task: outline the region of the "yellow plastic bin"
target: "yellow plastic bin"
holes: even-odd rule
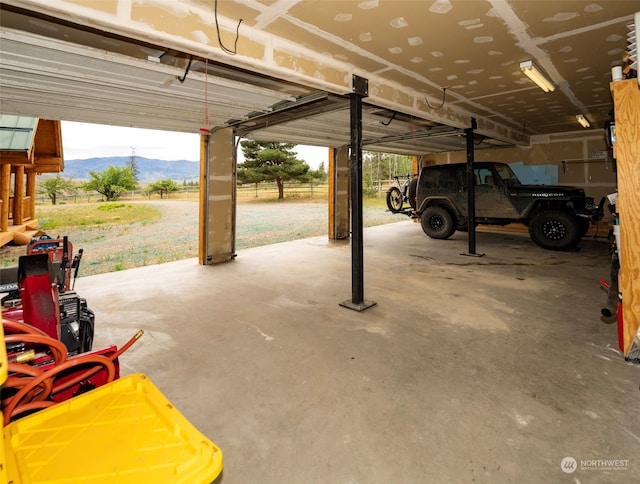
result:
[[[221,450],[201,433],[177,410],[144,374],[133,374],[11,423],[3,429],[4,461],[8,482],[16,484],[47,483],[51,484],[92,483],[212,483],[222,471],[223,459]]]

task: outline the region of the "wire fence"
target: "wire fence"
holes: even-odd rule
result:
[[[97,202],[105,202],[104,196],[97,192],[89,192],[79,191],[74,194],[58,194],[56,202],[58,204],[90,203]],[[199,197],[199,186],[188,186],[182,187],[178,190],[167,194],[163,194],[162,199],[175,200],[197,200]],[[129,190],[121,193],[117,201],[133,201],[158,200],[162,197],[157,194],[149,194],[141,190]],[[36,194],[36,204],[51,204],[52,202],[48,195],[44,194]]]
[[[199,196],[199,186],[185,186],[176,191],[161,195],[157,194],[149,194],[141,190],[126,191],[120,194],[119,201],[172,200],[197,200]],[[283,195],[285,199],[327,199],[329,191],[327,182],[315,182],[305,183],[289,182],[284,184]],[[262,183],[238,185],[236,193],[238,199],[247,201],[259,199],[263,200],[278,199],[279,193],[276,183],[260,182]],[[72,195],[58,194],[56,204],[96,203],[105,201],[104,196],[96,192],[84,192],[80,191]],[[364,194],[368,197],[384,196],[389,187],[395,184],[395,180],[376,180],[364,187]],[[43,205],[53,203],[47,194],[36,194],[36,204]]]
[[[328,183],[324,182],[296,183],[290,182],[283,185],[283,197],[289,199],[326,199],[328,195]],[[236,194],[238,199],[277,199],[279,196],[279,191],[276,183],[270,183],[263,182],[255,184],[250,184],[238,185]]]

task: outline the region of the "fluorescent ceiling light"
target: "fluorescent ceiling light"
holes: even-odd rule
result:
[[[580,114],[575,116],[578,122],[583,128],[587,128],[590,127],[590,124],[584,115]]]
[[[536,65],[531,60],[520,62],[520,68],[524,74],[528,77],[545,92],[554,91],[555,87],[553,85]]]

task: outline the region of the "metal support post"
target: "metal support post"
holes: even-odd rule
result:
[[[364,296],[363,230],[362,199],[363,195],[362,186],[362,99],[368,96],[368,80],[354,74],[353,79],[353,91],[350,97],[351,137],[350,146],[350,184],[352,247],[352,299],[339,304],[347,308],[358,311],[363,311],[375,305],[374,301],[365,301]]]
[[[476,254],[476,230],[475,207],[475,188],[474,165],[474,131],[477,127],[476,119],[471,117],[471,128],[465,129],[466,139],[466,145],[467,163],[466,167],[467,181],[467,189],[468,201],[467,199],[468,211],[467,219],[468,225],[468,252],[461,255],[481,257],[485,254]]]

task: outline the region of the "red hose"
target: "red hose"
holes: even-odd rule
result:
[[[20,403],[28,393],[47,379],[52,379],[59,373],[70,368],[89,363],[94,363],[104,367],[107,372],[107,376],[106,381],[109,382],[113,381],[115,374],[115,367],[112,361],[104,356],[87,354],[66,361],[44,372],[37,377],[29,381],[29,383],[20,389],[17,394],[12,397],[4,410],[4,426],[8,425],[14,412],[21,413],[22,411]],[[44,398],[49,397],[47,394]]]
[[[35,334],[43,336],[48,336],[45,332],[34,326],[22,322],[7,318],[3,318],[2,321],[5,334],[9,331],[9,332],[14,333],[18,333]]]
[[[3,386],[3,391],[10,388],[19,389],[27,385],[30,380],[16,376],[15,374],[23,374],[35,378],[41,375],[44,371],[30,365],[14,363],[8,364],[8,372],[11,374]],[[29,398],[32,400],[42,400],[51,393],[53,386],[53,382],[49,379],[42,381],[43,388],[40,393],[33,393]],[[9,401],[11,397],[9,397],[3,400],[3,407],[6,406],[5,401]]]
[[[144,330],[139,330],[129,341],[118,350],[110,356],[108,357],[113,361],[126,351],[144,334]]]
[[[38,334],[13,334],[11,335],[6,335],[4,339],[5,343],[23,343],[21,342],[38,344],[50,347],[50,349],[56,365],[64,362],[67,358],[67,348],[63,343],[47,336],[43,336]]]
[[[14,410],[10,416],[12,418],[18,415],[26,412],[35,410],[39,410],[50,407],[57,403],[53,401],[34,401],[22,405]]]
[[[4,414],[4,425],[8,424],[13,417],[22,413],[49,407],[57,402],[46,400],[52,395],[69,388],[89,378],[104,368],[107,373],[106,378],[106,383],[113,381],[115,374],[115,360],[126,351],[145,333],[141,329],[123,346],[108,356],[92,354],[86,354],[67,359],[67,348],[63,343],[52,338],[37,328],[19,321],[3,318],[3,330],[16,334],[5,334],[5,343],[26,343],[47,346],[54,360],[54,367],[47,370],[42,370],[36,367],[20,363],[12,363],[8,365],[9,377],[4,387],[13,389],[17,391],[14,395],[6,398],[1,402]],[[58,374],[66,370],[91,363],[95,363],[92,367],[72,378],[55,386],[55,379]]]
[[[91,368],[74,378],[53,387],[52,394],[55,394],[65,390],[91,377],[100,370],[96,368]],[[104,356],[113,362],[122,354],[127,350],[144,334],[144,330],[139,330],[124,346],[110,355],[106,355]]]

